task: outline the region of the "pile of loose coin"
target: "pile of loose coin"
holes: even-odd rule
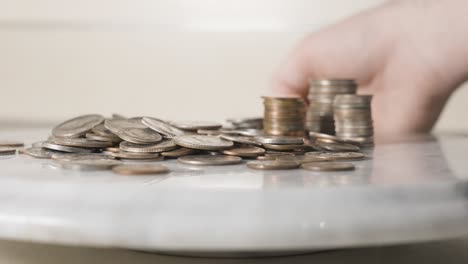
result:
[[[350,139],[343,140],[335,136],[317,133],[309,137],[295,136],[268,135],[261,127],[264,122],[263,118],[229,119],[226,125],[214,122],[173,122],[152,117],[143,117],[125,118],[117,115],[107,119],[100,115],[94,114],[81,116],[68,120],[56,126],[47,140],[35,143],[30,147],[21,149],[20,153],[37,158],[53,159],[59,167],[66,169],[93,170],[112,170],[117,173],[127,175],[155,174],[169,172],[168,167],[164,166],[164,160],[177,159],[179,163],[196,166],[209,166],[231,165],[245,163],[248,168],[266,170],[302,169],[316,171],[337,171],[354,169],[354,165],[345,161],[355,161],[364,159],[365,155],[361,151],[361,142]]]

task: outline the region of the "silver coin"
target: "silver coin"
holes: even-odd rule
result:
[[[97,135],[108,137],[115,137],[117,136],[104,126],[104,124],[99,124],[91,129],[91,131]]]
[[[42,147],[47,149],[65,152],[74,153],[92,153],[93,151],[92,149],[88,149],[73,147],[65,146],[57,144],[50,142],[44,142],[42,145]]]
[[[40,141],[32,143],[32,147],[35,148],[41,148],[43,143],[45,142],[43,141]]]
[[[180,129],[186,130],[195,131],[199,129],[220,129],[222,126],[222,124],[215,122],[194,121],[185,121],[183,122],[171,122],[171,126],[172,125]]]
[[[182,147],[174,150],[162,152],[161,155],[167,157],[180,157],[189,155],[193,154],[198,151],[196,150]]]
[[[176,144],[183,147],[195,149],[206,150],[214,150],[225,149],[233,146],[235,144],[231,141],[225,140],[220,138],[216,136],[202,135],[181,135],[183,136],[178,136],[173,139]]]
[[[122,151],[117,152],[103,151],[103,154],[116,158],[130,160],[150,160],[162,158],[161,157],[159,153],[134,153],[130,152]]]
[[[35,158],[44,159],[50,159],[52,156],[53,152],[42,148],[43,147],[30,147],[32,148],[27,148],[20,150],[20,153],[28,155]]]
[[[94,127],[104,122],[104,117],[100,115],[92,114],[94,115],[85,115],[74,118],[66,121],[53,128],[52,133],[53,136],[58,137],[69,138],[73,138],[78,137],[83,135]]]
[[[118,143],[122,141],[122,139],[116,136],[104,136],[92,133],[86,133],[85,137],[90,140],[97,141],[102,141],[107,142]]]
[[[111,119],[105,120],[104,124],[105,128],[106,128],[112,132],[112,133],[117,134],[122,130],[128,128],[146,128],[146,126],[142,124],[142,118],[135,117],[137,118],[123,119]]]
[[[258,136],[260,137],[255,137],[255,141],[262,144],[268,144],[283,145],[287,145],[304,144],[304,139],[301,137],[278,136]]]
[[[12,155],[16,154],[17,150],[16,148],[6,147],[0,147],[0,155]]]
[[[93,148],[100,148],[112,146],[113,144],[112,142],[102,141],[91,140],[86,138],[68,138],[51,137],[48,141],[49,143],[53,143],[59,145],[72,147]]]
[[[361,160],[365,158],[365,156],[363,153],[355,152],[308,152],[304,155],[319,158],[325,161],[330,161],[349,160]]]
[[[149,117],[145,117],[142,119],[142,123],[149,128],[163,135],[167,138],[172,138],[176,136],[185,134],[186,133],[182,130],[177,128],[161,120],[154,118]]]
[[[124,141],[120,143],[120,149],[124,151],[138,153],[156,153],[168,151],[178,148],[177,147],[173,140],[167,139],[155,144],[143,144],[145,145],[131,143],[131,142]]]
[[[319,140],[315,142],[318,147],[325,150],[337,152],[347,151],[351,151],[355,152],[360,150],[360,147],[351,144],[334,142],[324,142]]]
[[[299,168],[300,164],[298,162],[290,160],[259,160],[255,161],[252,161],[247,163],[247,167],[252,169],[263,170],[284,170],[295,169]]]
[[[178,158],[178,160],[180,163],[192,165],[208,166],[211,165],[231,165],[238,164],[242,162],[242,158],[234,156],[222,155],[189,155],[191,156],[186,156]]]
[[[162,140],[162,136],[158,133],[151,129],[147,128],[142,129],[140,128],[125,128],[121,130],[120,130],[118,134],[118,136],[126,141],[137,144],[148,144],[160,142]]]
[[[259,143],[254,140],[253,138],[244,136],[229,135],[225,134],[221,134],[220,137],[220,138],[231,141],[237,143],[251,145],[261,146],[262,144]]]
[[[15,141],[8,141],[2,140],[4,141],[0,141],[0,147],[10,147],[14,148],[19,147],[23,147],[24,145],[24,143],[23,142]]]
[[[123,163],[122,162],[115,160],[107,159],[98,159],[100,160],[92,159],[81,159],[83,160],[65,161],[57,161],[57,162],[60,166],[61,167],[65,169],[82,170],[106,170],[110,169],[115,166],[121,165]]]
[[[258,147],[253,146],[249,146],[247,147],[236,147],[231,149],[223,150],[222,153],[227,155],[231,155],[241,157],[256,157],[265,153],[265,149]]]
[[[52,153],[51,158],[54,160],[68,162],[84,160],[114,160],[114,158],[100,153],[87,154],[73,153]]]
[[[301,167],[302,168],[306,170],[317,171],[343,171],[354,170],[355,166],[354,165],[350,163],[338,162],[308,162],[302,164]]]

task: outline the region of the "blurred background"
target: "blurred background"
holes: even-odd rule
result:
[[[359,11],[384,2],[377,0],[254,0],[80,0],[0,0],[0,85],[2,101],[0,105],[0,127],[13,126],[49,125],[70,117],[87,113],[99,113],[104,114],[119,113],[127,116],[148,115],[177,120],[223,120],[228,117],[259,116],[262,112],[261,96],[267,90],[269,77],[297,41],[307,33]],[[436,127],[438,131],[468,131],[468,122],[461,122],[460,116],[468,112],[468,89],[459,89],[449,103]]]

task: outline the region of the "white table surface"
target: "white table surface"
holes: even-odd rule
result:
[[[468,165],[466,161],[468,138],[461,136],[445,136],[435,140],[377,146],[370,154],[373,158],[356,163],[357,171],[325,174],[302,171],[271,172],[247,170],[244,165],[221,167],[191,167],[171,162],[166,163],[174,172],[165,176],[125,177],[106,172],[85,172],[56,169],[52,161],[34,159],[27,157],[1,157],[0,164],[2,170],[0,180],[0,239],[17,240],[90,247],[137,249],[151,251],[201,255],[225,254],[235,256],[262,254],[286,254],[297,251],[312,251],[326,249],[389,245],[452,239],[468,235],[468,208],[467,203]],[[47,131],[18,130],[0,133],[0,139],[38,140],[47,136]],[[143,254],[117,250],[104,251],[118,254]],[[95,252],[88,248],[73,248],[72,250]],[[11,243],[23,247],[22,243],[4,242],[6,248]],[[352,250],[344,250],[342,254],[354,254]],[[42,249],[55,246],[37,246]],[[393,247],[384,247],[391,251]]]

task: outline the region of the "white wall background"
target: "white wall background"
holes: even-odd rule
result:
[[[269,76],[297,40],[306,33],[365,8],[378,4],[380,0],[188,0],[0,0],[0,126],[9,123],[54,122],[76,115],[95,112],[105,114],[116,112],[130,116],[143,114],[175,119],[222,120],[227,117],[260,115],[262,111],[260,96],[266,89]],[[468,130],[468,122],[461,122],[459,116],[467,112],[468,90],[460,90],[451,101],[438,125],[438,130]]]

